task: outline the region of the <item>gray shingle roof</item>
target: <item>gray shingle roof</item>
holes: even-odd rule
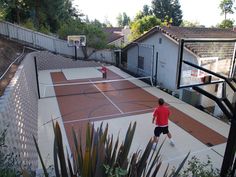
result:
[[[103,30],[105,33],[107,37],[107,43],[110,43],[118,39],[123,37],[123,35],[121,33],[123,28],[121,27],[110,27],[108,28],[104,28]]]

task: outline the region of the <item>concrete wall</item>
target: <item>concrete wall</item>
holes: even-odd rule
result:
[[[103,50],[99,50],[93,53],[89,58],[89,59],[98,61],[105,62],[113,64],[116,64],[114,52],[113,50],[105,49]]]
[[[3,96],[0,99],[0,131],[7,129],[6,143],[8,146],[7,150],[12,151],[16,154],[20,154],[21,161],[25,164],[31,163],[33,169],[37,169],[37,154],[35,146],[33,140],[33,134],[37,140],[37,136],[38,98],[36,84],[36,79],[33,60],[32,59],[32,54],[28,54],[22,63],[19,67],[14,77],[6,89]]]

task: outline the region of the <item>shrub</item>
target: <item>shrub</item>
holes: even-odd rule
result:
[[[208,159],[206,163],[205,162],[201,162],[197,157],[193,156],[188,162],[188,166],[186,170],[185,169],[181,175],[183,177],[190,177],[188,176],[197,177],[220,177],[220,173],[219,169],[214,168],[211,160],[209,156],[207,156]]]
[[[161,166],[160,154],[160,150],[164,142],[160,146],[160,148],[156,151],[152,150],[153,141],[151,138],[148,143],[143,153],[139,150],[133,153],[130,153],[130,149],[135,131],[136,127],[136,123],[130,124],[124,140],[120,145],[118,137],[115,142],[112,136],[108,136],[108,124],[103,131],[102,125],[95,131],[94,127],[90,124],[87,125],[86,138],[86,142],[83,148],[81,140],[81,133],[78,137],[73,129],[72,131],[74,140],[75,151],[72,158],[73,166],[70,159],[68,153],[64,149],[60,127],[57,121],[54,127],[55,138],[54,143],[54,167],[56,176],[61,176],[65,177],[69,176],[73,177],[77,176],[82,177],[122,177],[120,176],[129,177],[127,176],[138,177],[142,176],[145,177],[149,177],[156,176]],[[189,153],[180,165],[178,169],[174,171],[169,175],[167,174],[168,166],[166,170],[164,176],[177,176],[186,161]],[[49,176],[46,168],[42,159],[42,158],[36,141],[34,137],[35,144],[41,161],[45,176]]]
[[[0,177],[17,177],[21,175],[20,168],[19,168],[20,166],[19,155],[16,154],[12,152],[6,153],[8,147],[5,143],[6,133],[7,133],[7,129],[6,129],[1,132],[0,133]]]

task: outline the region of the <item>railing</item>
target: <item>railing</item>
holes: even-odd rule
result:
[[[60,54],[65,55],[70,57],[74,57],[75,55],[75,48],[73,47],[68,47],[67,42],[67,41],[59,39],[55,37],[38,32],[19,26],[5,21],[0,21],[0,35],[6,36],[7,37],[11,39],[15,39],[31,46],[37,48],[45,49],[51,52]],[[106,62],[115,64],[114,53],[113,51],[104,50],[93,52],[95,53],[91,52],[95,49],[89,48],[88,49],[88,53],[92,54],[89,59],[94,60],[98,60],[102,62]],[[77,54],[78,58],[82,58],[85,56],[84,55],[81,48],[77,49]]]
[[[22,59],[24,55],[25,48],[24,46],[22,53],[11,63],[5,71],[0,77],[0,80],[2,80],[8,72],[10,70],[11,66],[17,62],[21,59]]]
[[[68,47],[67,42],[67,41],[59,39],[55,37],[34,31],[8,22],[2,21],[0,21],[0,34],[8,37],[12,39],[16,39],[18,40],[26,43],[32,45],[32,47],[37,47],[48,50],[52,52],[53,52],[69,56],[74,56],[74,48]],[[78,54],[79,57],[83,57],[83,54],[81,49],[79,49]]]

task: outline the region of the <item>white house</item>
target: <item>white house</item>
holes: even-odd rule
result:
[[[123,49],[123,53],[127,57],[123,60],[127,62],[127,69],[136,74],[141,75],[148,75],[153,77],[154,81],[156,80],[159,86],[178,93],[182,96],[182,91],[177,90],[177,76],[179,48],[179,42],[181,38],[219,38],[236,39],[236,33],[232,30],[209,28],[197,28],[175,27],[174,26],[168,27],[162,27],[156,26],[147,32],[139,38],[132,42]],[[200,66],[209,64],[209,60],[214,60],[219,65],[209,65],[208,69],[222,73],[224,73],[227,67],[227,76],[232,70],[231,66],[235,51],[235,44],[231,43],[224,46],[218,44],[190,43],[191,44],[185,45],[183,55],[184,59]],[[196,105],[199,103],[206,107],[215,105],[213,104],[215,103],[205,97],[197,100]],[[188,69],[185,65],[186,69],[185,75],[189,73],[192,77],[193,75],[200,77],[202,73],[194,71],[192,67]],[[216,93],[214,94],[217,95],[217,89],[210,85],[207,89]]]

